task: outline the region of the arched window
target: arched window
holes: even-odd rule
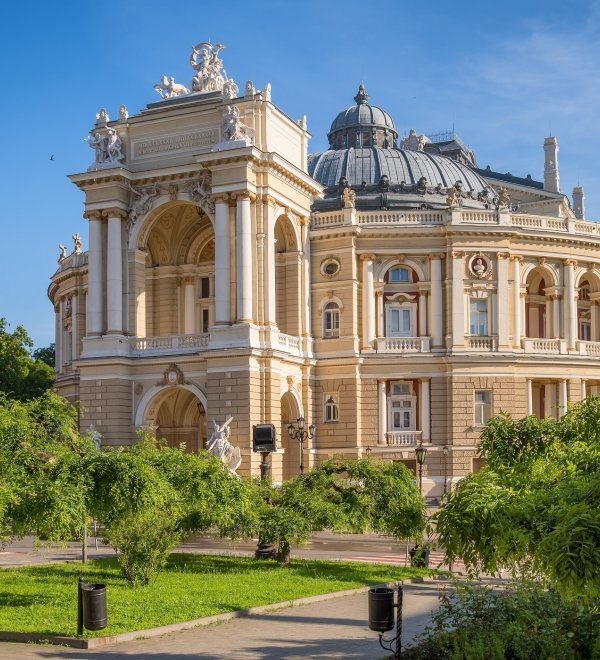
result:
[[[339,421],[339,411],[338,404],[336,396],[331,394],[325,395],[324,410],[324,422],[328,423],[335,422]]]
[[[323,338],[335,338],[339,337],[339,329],[340,313],[339,306],[334,302],[330,302],[325,307],[323,313]]]
[[[404,267],[395,267],[390,270],[388,280],[391,283],[408,283],[412,282],[411,272],[408,268]]]

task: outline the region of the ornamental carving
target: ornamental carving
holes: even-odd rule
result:
[[[184,380],[183,373],[179,367],[173,363],[168,366],[163,375],[163,378],[159,385],[169,386],[173,387],[184,384]]]
[[[491,262],[488,257],[480,253],[479,253],[472,256],[469,261],[468,267],[470,275],[478,279],[490,279],[492,274]]]

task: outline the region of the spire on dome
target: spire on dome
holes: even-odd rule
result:
[[[361,83],[359,87],[358,92],[354,99],[358,105],[367,104],[369,99],[369,96],[366,91],[364,84]]]

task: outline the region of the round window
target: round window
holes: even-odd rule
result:
[[[340,268],[340,264],[337,260],[331,259],[324,262],[321,267],[322,274],[328,277],[333,277],[339,272]]]

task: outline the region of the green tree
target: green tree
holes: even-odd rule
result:
[[[54,370],[46,361],[48,355],[43,352],[38,360],[31,355],[33,343],[23,326],[18,326],[12,333],[8,331],[6,319],[0,317],[0,391],[12,398],[20,400],[28,400],[42,395],[52,384],[54,380]]]
[[[32,356],[35,361],[40,361],[44,363],[53,368],[55,367],[55,344],[51,343],[48,347],[41,347],[33,351]]]
[[[259,483],[262,503],[260,518],[259,537],[264,541],[275,545],[277,559],[285,564],[289,562],[291,545],[305,542],[313,531],[328,529],[340,532],[364,533],[371,530],[403,538],[420,534],[424,526],[424,514],[423,503],[410,472],[401,464],[377,463],[367,460],[331,460],[276,488],[268,482]]]
[[[595,596],[600,585],[600,398],[595,397],[570,407],[568,413],[559,420],[539,420],[533,417],[515,421],[504,414],[492,420],[482,435],[480,454],[488,464],[483,470],[464,479],[449,496],[435,518],[439,539],[450,560],[459,555],[473,570],[496,571],[504,565],[521,571],[529,570],[542,575],[566,596]]]

